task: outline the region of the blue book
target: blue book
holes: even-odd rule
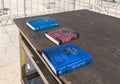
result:
[[[40,30],[44,30],[45,29],[54,27],[59,25],[59,22],[52,18],[48,16],[44,16],[46,17],[42,17],[33,19],[26,21],[26,23],[29,27],[35,31]]]
[[[42,49],[42,55],[43,57],[50,67],[57,77],[58,76],[62,74],[66,74],[64,73],[70,72],[79,68],[85,66],[89,64],[91,64],[92,60],[92,56],[89,54],[84,50],[72,42],[68,42],[68,43],[57,46],[54,46],[47,48]]]

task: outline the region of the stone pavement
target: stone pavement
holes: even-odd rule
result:
[[[4,26],[0,26],[0,84],[20,84],[20,71],[19,54],[18,39],[18,30],[16,26],[14,25],[8,25]]]

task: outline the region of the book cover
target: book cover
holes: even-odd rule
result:
[[[58,45],[68,42],[74,39],[78,38],[79,34],[73,30],[69,28],[60,28],[58,29],[57,29],[50,31],[46,33],[45,34],[45,35],[48,39],[52,41]]]
[[[41,17],[33,19],[27,20],[26,23],[29,27],[35,31],[39,30],[43,30],[49,28],[55,27],[59,25],[59,22],[56,20],[48,16],[44,16],[46,17]]]
[[[70,72],[79,68],[85,66],[89,64],[91,64],[92,60],[92,56],[84,50],[78,46],[74,43],[73,42],[69,42],[58,46],[54,46],[47,48],[42,49],[42,55],[43,57],[50,67],[57,77],[58,76],[64,74],[68,72]]]

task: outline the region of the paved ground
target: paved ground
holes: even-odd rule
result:
[[[20,84],[20,68],[19,57],[18,38],[18,31],[15,25],[8,25],[6,26],[0,26],[0,84]]]

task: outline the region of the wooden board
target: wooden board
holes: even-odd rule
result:
[[[60,76],[61,80],[68,83],[77,84],[119,84],[120,82],[120,78],[119,80],[120,74],[120,19],[113,17],[105,15],[100,14],[86,10],[81,10],[79,11],[75,11],[60,13],[54,14],[50,14],[51,17],[54,18],[60,22],[60,27],[67,27],[71,28],[76,31],[79,32],[80,36],[79,38],[73,41],[74,42],[81,47],[91,54],[93,57],[93,62],[92,64],[88,66]],[[33,32],[26,24],[26,20],[32,19],[38,17],[42,17],[40,16],[36,16],[34,17],[28,17],[24,18],[16,19],[14,21],[18,26],[21,32],[25,35],[35,48],[36,50],[41,51],[42,48],[49,47],[55,45],[55,44],[50,41],[44,36],[44,32],[46,32],[53,29],[49,29],[41,31]]]

